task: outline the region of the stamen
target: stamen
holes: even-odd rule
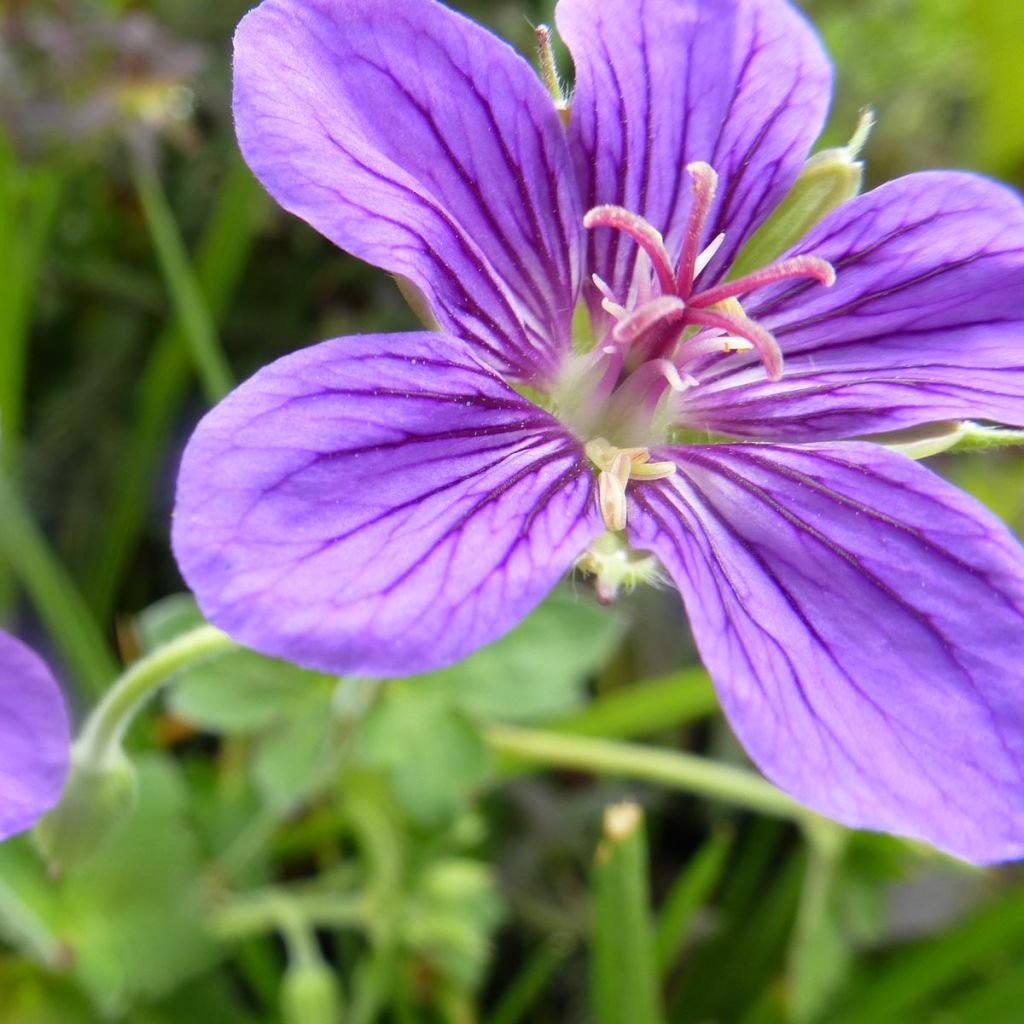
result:
[[[791,278],[811,278],[830,288],[836,280],[835,270],[830,263],[816,256],[804,255],[784,260],[735,280],[703,292],[691,298],[691,307],[704,308],[715,305],[727,299],[743,295],[767,285]]]
[[[725,232],[720,232],[705,248],[696,259],[693,274],[693,279],[696,279],[704,270],[718,252],[725,240]]]
[[[591,209],[584,217],[584,227],[589,230],[598,227],[608,227],[622,231],[631,237],[649,256],[663,293],[672,294],[675,290],[675,278],[670,257],[665,246],[662,234],[655,228],[640,216],[624,208],[611,205],[603,205]]]
[[[686,312],[686,305],[683,300],[673,295],[664,295],[645,304],[635,311],[619,321],[612,330],[612,339],[621,344],[628,345],[656,325],[676,323],[684,319]]]
[[[664,479],[674,474],[676,468],[674,463],[667,461],[650,463],[650,451],[646,447],[618,448],[602,437],[591,439],[585,446],[585,453],[598,470],[598,497],[601,514],[608,529],[613,532],[620,532],[625,529],[627,517],[626,486],[630,479],[647,481]]]
[[[772,334],[755,321],[705,309],[695,309],[691,307],[688,311],[687,319],[691,323],[720,329],[730,335],[735,335],[750,341],[760,357],[771,380],[779,380],[782,374],[783,358],[778,343]]]
[[[630,477],[631,460],[626,452],[620,452],[613,459],[609,468],[600,472],[598,477],[599,497],[599,506],[605,523],[608,529],[614,532],[619,532],[625,529],[627,517],[626,485]]]
[[[730,334],[724,335],[703,335],[686,342],[679,354],[684,357],[684,363],[689,364],[707,355],[728,355],[752,350],[753,346],[751,342],[743,338]]]
[[[592,280],[595,286],[603,297],[601,304],[602,308],[615,319],[619,320],[627,315],[627,310],[623,305],[616,301],[615,295],[610,286],[595,272],[592,276]]]
[[[689,164],[686,168],[693,178],[693,203],[685,233],[683,250],[678,269],[674,290],[685,299],[689,297],[697,271],[697,263],[701,240],[717,189],[718,175],[710,165],[702,161]]]

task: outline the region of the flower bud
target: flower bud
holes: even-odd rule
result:
[[[863,182],[863,163],[858,157],[874,125],[873,113],[866,109],[862,114],[853,136],[847,145],[821,151],[808,159],[792,189],[773,213],[755,233],[738,257],[730,276],[738,277],[770,263],[799,240],[831,211],[860,193]]]
[[[322,962],[291,965],[284,974],[281,990],[281,1008],[284,1024],[340,1024],[342,1014],[339,989],[333,972]]]
[[[81,755],[81,749],[73,749],[71,770],[59,804],[41,819],[34,830],[34,839],[40,851],[53,869],[58,871],[87,859],[128,816],[133,807],[136,793],[136,774],[131,762],[121,752],[98,763]]]

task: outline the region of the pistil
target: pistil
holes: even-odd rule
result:
[[[772,332],[745,314],[738,298],[769,285],[792,279],[811,279],[829,288],[835,281],[835,270],[827,261],[811,254],[782,260],[733,281],[695,291],[695,281],[711,262],[723,241],[722,233],[700,250],[717,192],[718,176],[708,163],[696,162],[687,166],[693,180],[693,199],[677,268],[673,264],[661,232],[639,215],[621,207],[605,205],[594,208],[584,217],[585,228],[608,227],[625,233],[649,256],[655,293],[630,310],[602,280],[595,281],[603,297],[602,305],[616,321],[610,332],[610,341],[630,348],[633,354],[626,357],[625,368],[634,369],[645,361],[669,358],[691,362],[685,343],[679,347],[688,327],[711,329],[748,342],[760,358],[770,379],[777,380],[783,372],[783,354]],[[703,342],[703,331],[696,332],[696,344]],[[732,346],[733,352],[744,346]],[[728,344],[720,350],[729,352]]]

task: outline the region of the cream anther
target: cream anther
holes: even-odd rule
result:
[[[645,481],[664,479],[674,474],[676,468],[673,462],[650,462],[650,451],[646,447],[618,448],[602,437],[591,439],[585,446],[585,454],[598,470],[598,497],[601,514],[608,529],[613,532],[619,532],[625,529],[627,516],[626,486],[630,480]]]

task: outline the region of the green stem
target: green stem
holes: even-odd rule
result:
[[[950,450],[954,452],[1003,447],[1015,447],[1024,446],[1024,430],[999,427],[992,427],[968,421],[960,424],[961,431],[960,435]]]
[[[495,726],[485,728],[484,739],[495,752],[512,757],[514,763],[523,759],[553,766],[650,781],[729,803],[757,813],[803,823],[817,819],[815,815],[780,790],[751,772],[688,754],[651,748],[630,744],[506,726]]]
[[[221,399],[233,386],[232,374],[221,349],[211,313],[190,261],[188,254],[159,179],[146,157],[136,153],[133,166],[134,182],[152,244],[179,321],[190,348],[205,395],[212,405]]]
[[[177,671],[192,661],[235,648],[234,641],[215,627],[204,625],[182,635],[133,664],[107,692],[88,718],[76,743],[76,752],[82,763],[102,766],[119,755],[123,736],[140,710]]]
[[[329,929],[361,926],[368,916],[363,895],[335,894],[314,890],[291,892],[281,888],[268,888],[233,898],[212,912],[211,921],[213,929],[224,940],[234,940],[263,932],[279,930],[298,941],[297,954],[302,952],[302,942],[297,939],[298,931],[307,932],[310,926]]]
[[[127,435],[119,466],[118,488],[109,498],[103,542],[96,546],[96,555],[85,590],[102,621],[112,610],[124,570],[130,558],[155,489],[154,483],[176,412],[192,380],[193,344],[182,320],[177,319],[165,327],[156,340],[135,389],[135,420]],[[235,159],[226,173],[194,256],[196,278],[212,317],[222,319],[244,270],[265,205],[265,195],[241,159]]]
[[[573,714],[547,722],[544,728],[557,732],[621,739],[661,732],[714,714],[720,709],[717,697],[706,670],[700,667],[692,667],[638,683],[612,692],[593,701],[585,708]]]
[[[12,483],[0,472],[0,558],[9,565],[27,592],[54,642],[79,681],[93,694],[102,693],[117,674],[118,666],[93,616],[62,565],[55,556]]]

